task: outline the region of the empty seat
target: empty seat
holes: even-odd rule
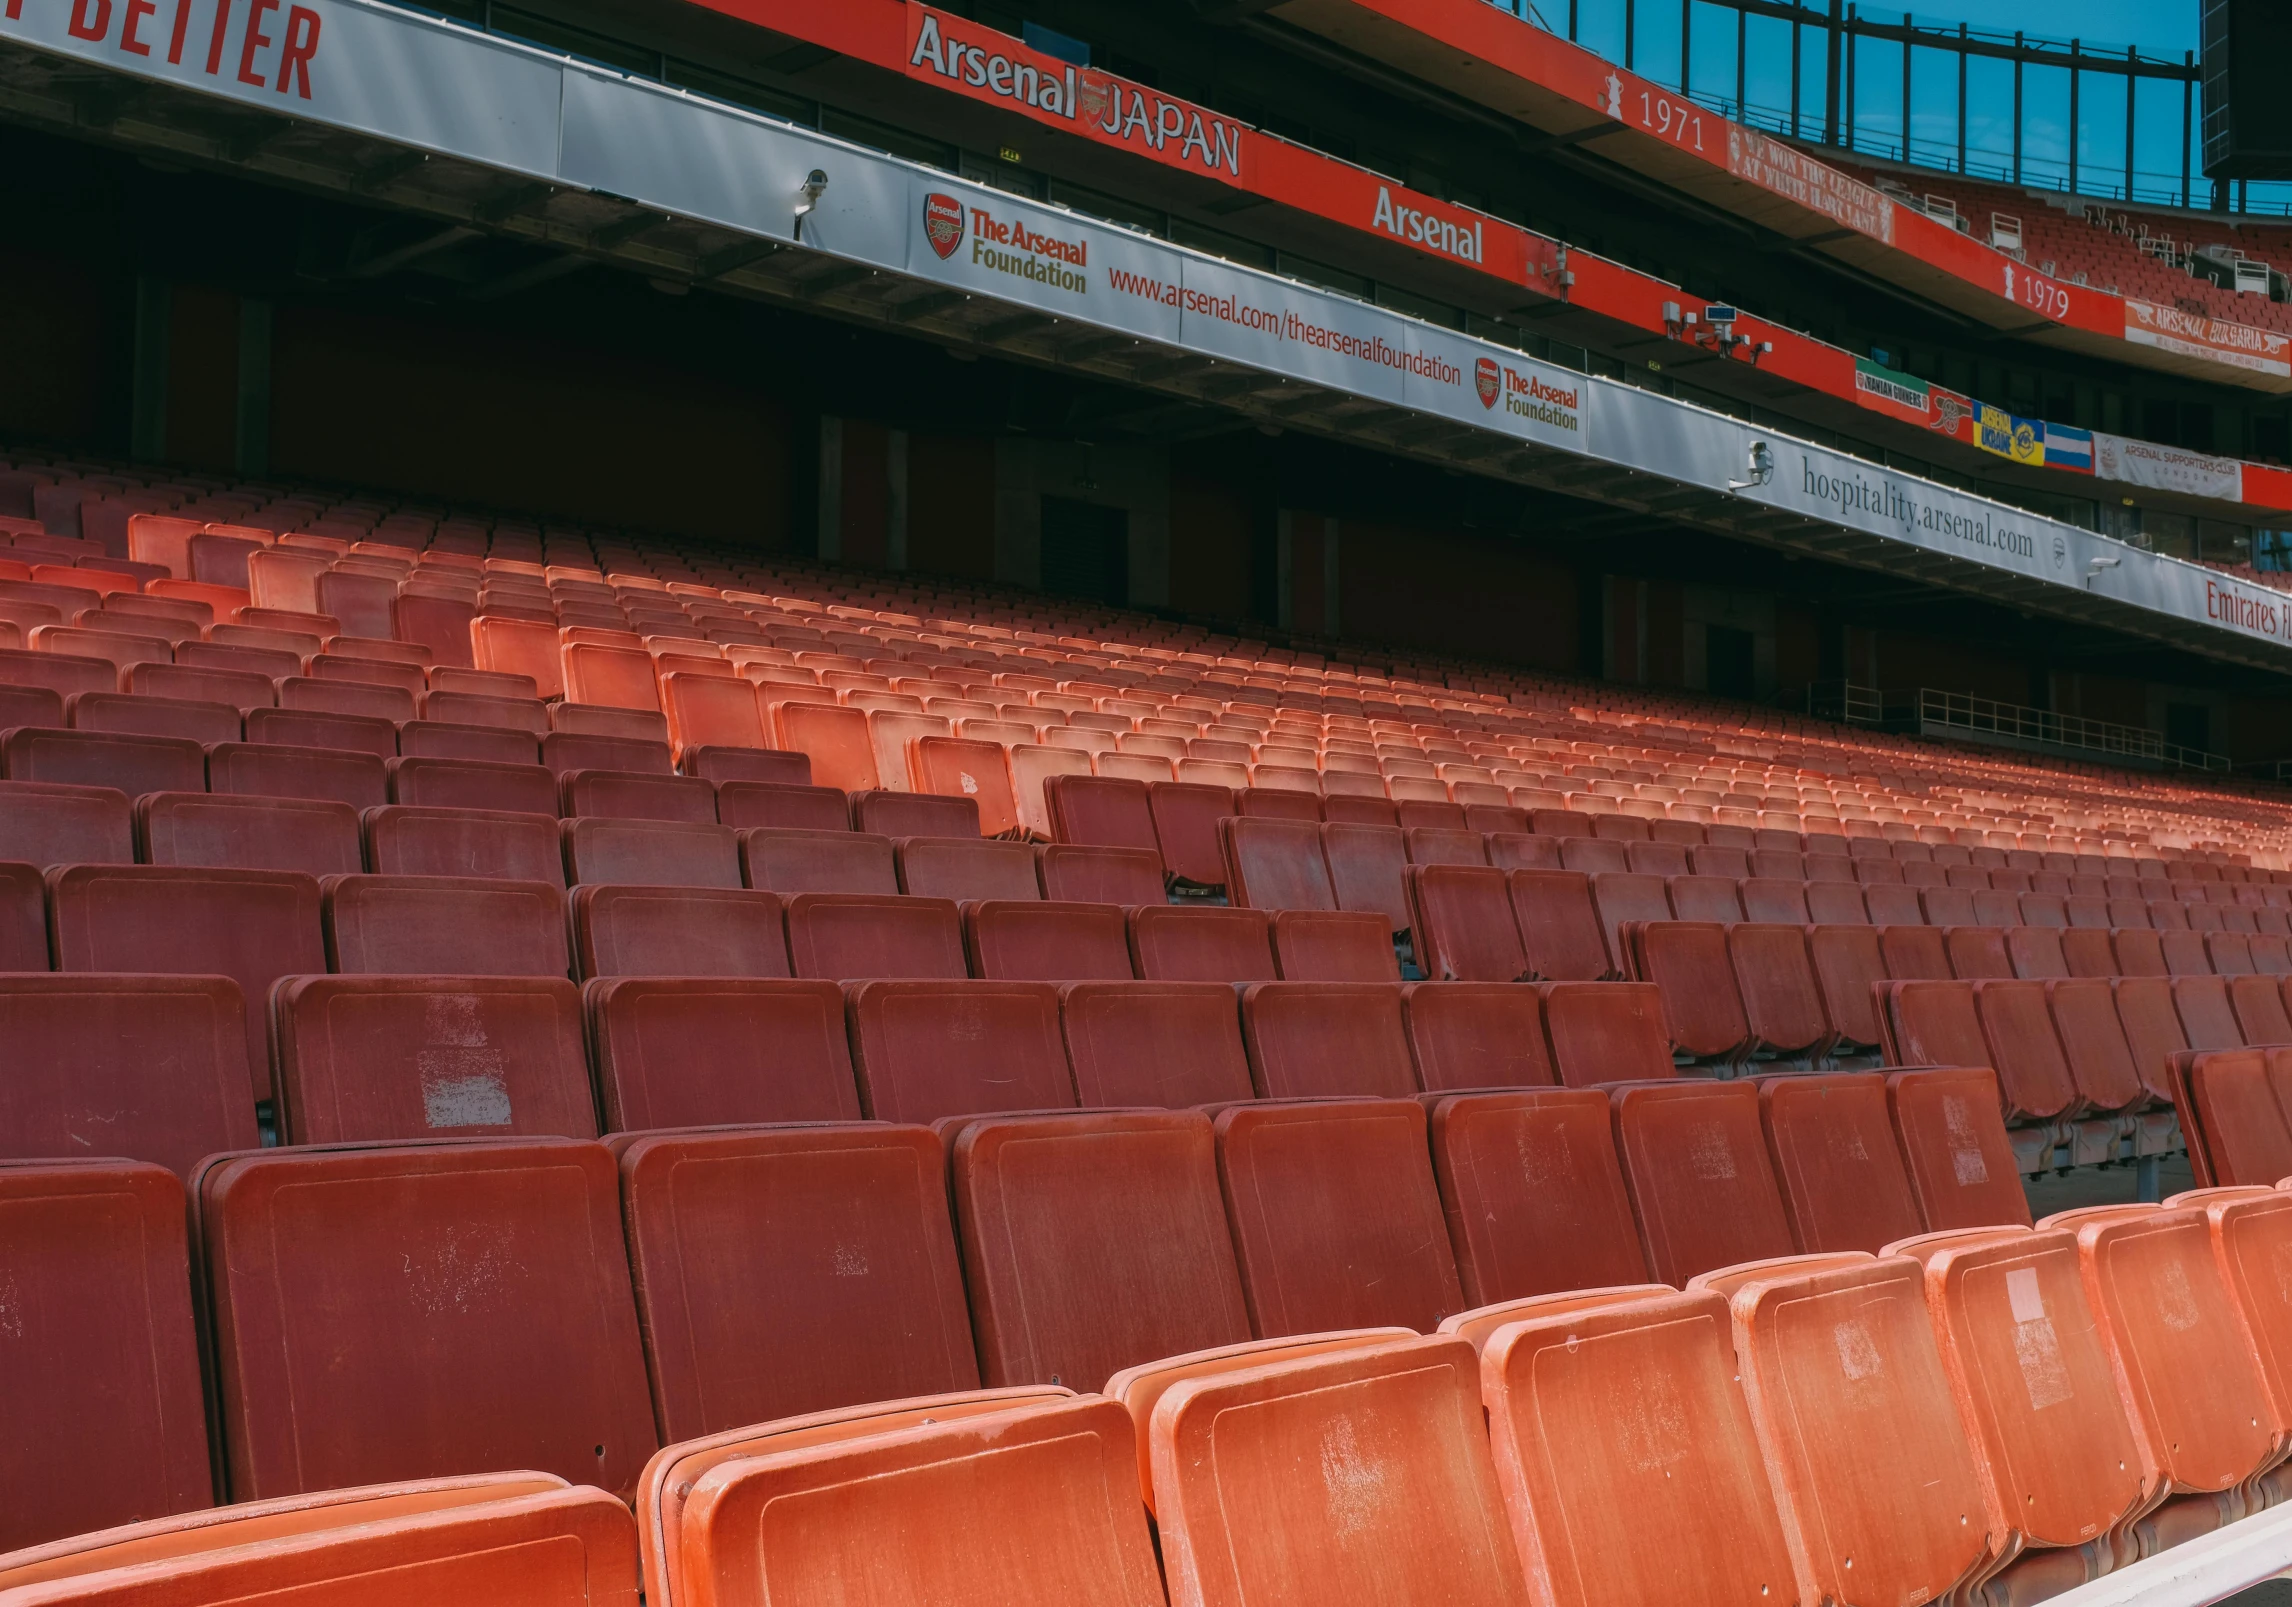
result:
[[[1795,880],[1780,880],[1753,877],[1741,881],[1739,888],[1746,918],[1754,922],[1805,925],[1812,921],[1805,894],[1805,884]]]
[[[1232,1368],[1189,1378],[1162,1395],[1151,1416],[1153,1496],[1174,1607],[1228,1607],[1258,1601],[1412,1600],[1478,1607],[1531,1600],[1498,1494],[1481,1410],[1478,1357],[1464,1340],[1433,1337],[1335,1350],[1292,1361],[1237,1356]]]
[[[979,1607],[995,1601],[1088,1601],[1096,1607],[1153,1607],[1162,1599],[1155,1556],[1138,1496],[1139,1456],[1131,1421],[1119,1403],[1094,1397],[1048,1401],[1001,1394],[932,1399],[792,1424],[790,1452],[776,1455],[772,1439],[742,1430],[746,1445],[701,1476],[679,1467],[665,1483],[693,1491],[655,1567],[674,1559],[690,1597],[714,1600],[793,1600],[844,1589],[861,1568],[882,1600]],[[817,1512],[832,1503],[834,1517],[781,1536],[782,1516],[793,1507]],[[983,1569],[979,1550],[989,1535],[1010,1562]],[[651,1600],[666,1593],[656,1577]]]
[[[7,1289],[11,1320],[0,1323],[0,1375],[8,1379],[9,1429],[0,1440],[0,1549],[15,1551],[90,1531],[205,1508],[214,1501],[187,1243],[184,1183],[163,1166],[119,1160],[59,1160],[0,1167],[0,1289]]]
[[[978,804],[970,797],[874,790],[853,795],[851,807],[855,829],[896,839],[906,837],[944,837],[974,841],[982,836]]]
[[[398,753],[407,757],[454,759],[527,766],[537,763],[538,753],[537,741],[530,732],[489,726],[424,721],[406,721],[398,730]]]
[[[661,677],[657,689],[662,712],[667,720],[671,744],[680,758],[704,747],[763,749],[771,747],[756,685],[736,676],[671,672]]]
[[[364,812],[367,865],[374,873],[396,876],[437,876],[542,881],[563,885],[566,870],[557,820],[547,816],[492,811],[387,805]]]
[[[571,900],[576,961],[583,978],[624,976],[776,978],[790,976],[781,901],[775,893],[711,889],[593,886],[573,889]]]
[[[1542,1086],[1556,1081],[1545,1036],[1541,995],[1536,990],[1509,984],[1411,983],[1402,988],[1403,1019],[1418,1085],[1427,1092]]]
[[[68,702],[70,726],[75,730],[181,738],[202,743],[240,740],[243,734],[242,715],[234,704],[203,701],[189,701],[166,696],[109,692],[76,693]]]
[[[1272,933],[1276,964],[1282,980],[1299,981],[1390,983],[1401,979],[1390,932],[1383,916],[1374,912],[1290,910],[1274,915]]]
[[[1405,840],[1396,827],[1344,823],[1333,820],[1321,828],[1323,852],[1337,909],[1376,914],[1386,919],[1392,933],[1405,932],[1413,921],[1404,877],[1408,864]]]
[[[278,1101],[282,1134],[290,1144],[401,1142],[443,1137],[595,1136],[599,1129],[591,1091],[578,995],[564,978],[326,976],[293,978],[280,985],[271,1004],[277,1032]]]
[[[0,976],[0,1029],[11,1056],[6,1095],[0,1102],[0,1161],[111,1155],[162,1165],[185,1177],[206,1154],[256,1145],[255,1094],[247,1043],[248,1013],[237,985],[221,976],[51,975]]]
[[[1573,1088],[1622,1081],[1668,1078],[1675,1072],[1664,1020],[1661,995],[1655,985],[1640,983],[1553,983],[1542,988],[1545,1028],[1558,1081]]]
[[[501,764],[482,761],[417,757],[387,761],[391,801],[404,804],[554,815],[559,807],[556,776],[540,765]]]
[[[672,1441],[836,1406],[977,1388],[978,1370],[944,1181],[945,1157],[938,1138],[918,1127],[852,1124],[638,1135],[617,1143],[631,1264],[659,1419]]]
[[[2136,1440],[2119,1397],[2109,1358],[2086,1312],[2075,1241],[2067,1232],[1979,1232],[1931,1236],[1910,1249],[1926,1267],[1925,1300],[1954,1396],[1980,1467],[1993,1555],[2018,1543],[2023,1554],[1990,1589],[2009,1591],[2024,1581],[2045,1593],[2089,1580],[2114,1567],[2113,1532],[2149,1504],[2162,1469]],[[2030,1366],[2032,1356],[2043,1356],[2042,1372]]]
[[[1988,1050],[1987,1063],[1997,1071],[2008,1121],[2038,1122],[2062,1115],[2078,1101],[2077,1090],[2057,1035],[2042,982],[1986,981],[1975,985],[1974,1000]]]
[[[1020,830],[1017,799],[1005,750],[993,741],[924,735],[911,743],[908,754],[909,773],[917,792],[961,799],[976,806],[980,834],[996,837],[1011,836]]]
[[[1266,910],[1333,910],[1338,907],[1321,846],[1321,828],[1310,822],[1227,815],[1217,825],[1225,867],[1225,882],[1235,905]]]
[[[328,970],[321,934],[320,882],[300,873],[195,867],[80,865],[50,869],[47,878],[55,963],[59,971],[230,977],[238,986],[245,1011],[244,1041],[255,1098],[268,1099],[272,1093],[269,1004],[272,983],[280,977]]]
[[[972,975],[988,979],[1060,982],[1098,980],[1130,980],[1134,974],[1125,912],[1113,905],[1057,903],[1026,899],[981,901],[965,907],[963,919]]]
[[[245,722],[246,739],[251,744],[343,750],[374,755],[378,761],[397,756],[397,725],[388,719],[352,714],[340,714],[290,708],[250,710]],[[383,774],[377,763],[375,774],[378,783]],[[214,763],[210,755],[211,787]]]
[[[1968,1518],[1982,1510],[1982,1490],[1925,1309],[1920,1266],[1905,1257],[1847,1261],[1811,1257],[1714,1279],[1730,1298],[1737,1359],[1803,1597],[1840,1601],[1934,1601],[1971,1577],[1988,1557],[1988,1534]],[[1884,1476],[1875,1476],[1868,1448],[1885,1444]]]
[[[1563,870],[1519,869],[1506,874],[1516,933],[1526,963],[1525,975],[1548,981],[1586,981],[1616,975],[1591,898],[1588,878],[1581,873]],[[1498,935],[1491,916],[1488,920],[1489,941],[1494,942]],[[1427,964],[1427,976],[1439,975]],[[1487,977],[1482,980],[1506,980],[1510,977]]]
[[[1691,921],[1713,921],[1730,924],[1742,921],[1744,917],[1735,881],[1716,877],[1679,876],[1668,879],[1667,892],[1676,919]]]
[[[626,1493],[657,1444],[620,1226],[620,1196],[612,1158],[602,1145],[555,1139],[264,1151],[217,1158],[200,1176],[199,1212],[216,1323],[215,1365],[225,1410],[228,1495],[242,1501],[384,1480],[489,1470],[506,1463]]]
[[[539,761],[562,778],[574,771],[593,770],[617,776],[646,775],[669,776],[674,767],[666,744],[643,738],[554,729],[540,739]],[[575,809],[566,811],[573,814],[602,812],[594,809]]]
[[[1883,1080],[1863,1072],[1769,1078],[1760,1084],[1760,1109],[1776,1176],[1798,1250],[1807,1254],[1841,1251],[1879,1252],[1887,1245],[1923,1232],[1924,1224],[1894,1137]]]
[[[895,840],[895,863],[901,891],[913,895],[963,900],[1033,900],[1043,898],[1033,849],[1025,844],[980,838],[975,833],[962,837],[920,835]],[[913,802],[918,794],[885,794]],[[1159,897],[1159,875],[1154,891]]]
[[[1790,1223],[1768,1155],[1756,1083],[1681,1080],[1621,1086],[1611,1092],[1618,1151],[1654,1279],[1677,1286],[1716,1268],[1792,1254],[1795,1248]]]
[[[2062,979],[2045,984],[2048,1006],[2067,1069],[2085,1110],[2105,1114],[2129,1109],[2146,1097],[2107,982],[2100,979]],[[2105,1153],[2080,1158],[2106,1159]]]
[[[1583,904],[1583,914],[1591,924],[1590,943],[1597,948],[1602,942],[1582,872],[1500,871],[1488,866],[1411,866],[1407,872],[1407,886],[1416,917],[1413,929],[1417,961],[1427,977],[1437,980],[1509,982],[1531,975],[1531,962],[1513,906],[1521,878],[1563,878]],[[1584,932],[1567,932],[1557,947],[1564,953],[1567,938],[1582,942]],[[1606,974],[1605,947],[1600,947],[1597,974]]]
[[[1815,926],[1806,929],[1808,957],[1827,1021],[1842,1046],[1864,1051],[1880,1043],[1882,1034],[1870,986],[1887,975],[1876,931],[1868,926]]]
[[[1041,896],[1055,901],[1108,903],[1126,906],[1160,903],[1164,897],[1163,874],[1157,850],[1053,842],[1040,847],[1038,865]]]
[[[115,788],[0,781],[0,860],[39,866],[96,863],[133,863],[137,855],[129,797]]]
[[[1269,916],[1263,911],[1251,909],[1151,904],[1130,911],[1129,928],[1134,969],[1139,977],[1153,980],[1243,983],[1275,980],[1280,976],[1272,952]]]
[[[132,797],[151,792],[204,791],[207,787],[205,754],[198,740],[181,737],[19,727],[0,734],[0,773],[11,781],[114,788]]]
[[[361,809],[380,806],[389,800],[385,760],[372,752],[247,743],[214,745],[207,753],[206,790],[219,794],[333,800]]]
[[[2178,1499],[2136,1524],[2138,1550],[2145,1553],[2189,1533],[2210,1530],[2245,1513],[2237,1488],[2279,1459],[2282,1442],[2257,1355],[2247,1342],[2212,1246],[2208,1218],[2201,1208],[2119,1208],[2064,1212],[2043,1222],[2075,1233],[2088,1310],[2109,1355],[2124,1409]]]
[[[1914,927],[1924,923],[1924,912],[1915,888],[1880,884],[1863,888],[1863,901],[1870,924],[1881,927],[1896,926]]]
[[[600,883],[731,888],[742,887],[739,842],[732,828],[711,824],[592,817],[563,822],[564,865],[568,880],[575,884]]]
[[[1425,1112],[1414,1099],[1235,1104],[1215,1116],[1221,1175],[1254,1331],[1262,1338],[1387,1324],[1427,1332],[1464,1305],[1428,1156]]]
[[[357,872],[364,867],[357,811],[338,801],[274,799],[197,793],[148,794],[136,801],[135,822],[143,859],[154,864],[299,871],[314,876]]]
[[[952,1191],[968,1277],[983,1380],[990,1386],[1038,1384],[1096,1387],[1122,1367],[1250,1338],[1251,1331],[1220,1188],[1210,1119],[1196,1111],[1160,1111],[987,1118],[964,1123],[951,1155]]]
[[[2292,1015],[2288,1015],[2280,978],[2270,975],[2256,975],[2230,977],[2227,982],[2227,992],[2243,1042],[2254,1045],[2292,1045]]]
[[[558,810],[565,818],[594,817],[717,825],[718,819],[715,785],[695,777],[652,772],[597,769],[557,770],[559,789]],[[576,741],[595,742],[612,740],[577,736]]]
[[[1058,995],[1054,985],[1040,982],[870,980],[848,989],[851,1043],[864,1111],[872,1120],[926,1122],[952,1116],[1073,1107],[1076,1098],[1060,1031]],[[791,938],[797,906],[791,905]]]
[[[953,901],[895,895],[808,893],[788,895],[785,906],[790,965],[793,975],[839,981],[872,978],[965,978],[968,974],[960,915]]]
[[[2119,1018],[2136,1071],[2149,1095],[2161,1102],[2170,1102],[2172,1095],[2168,1072],[2172,1056],[2192,1048],[2178,1012],[2169,982],[2158,977],[2122,977],[2113,984]]]
[[[2193,1169],[2201,1187],[2272,1186],[2292,1173],[2292,1120],[2283,1111],[2282,1094],[2292,1068],[2286,1064],[2289,1051],[2277,1049],[2239,1049],[2189,1052],[2174,1056],[2175,1105]]]
[[[426,876],[365,875],[329,878],[322,881],[326,946],[330,971],[355,974],[562,977],[569,975],[565,889],[554,883]]]
[[[1885,1078],[1889,1110],[1921,1215],[1929,1231],[2004,1225],[2029,1226],[2030,1211],[2013,1148],[2002,1120],[1996,1074],[1985,1066],[1890,1071]]]
[[[1062,1028],[1078,1101],[1085,1107],[1154,1106],[1179,1107],[1253,1098],[1255,1090],[1242,1040],[1234,989],[1221,982],[1161,981],[1069,983],[1059,988]]]
[[[624,1131],[753,1123],[857,1120],[860,1112],[847,1041],[842,990],[833,982],[751,978],[616,976],[589,983],[583,994],[607,1130]]]
[[[1728,954],[1727,929],[1712,922],[1629,922],[1617,941],[1628,958],[1630,973],[1655,986],[1663,998],[1663,1017],[1672,1050],[1695,1060],[1732,1061],[1746,1052],[1750,1037]]]
[[[851,831],[848,795],[835,788],[800,784],[731,780],[716,783],[717,818],[722,824],[739,829],[755,828],[839,832]]]
[[[1054,840],[1063,843],[1130,848],[1160,853],[1151,798],[1146,783],[1120,778],[1057,774],[1044,782],[1047,810]]]
[[[2207,975],[2174,978],[2170,984],[2175,1006],[2190,1049],[2201,1051],[2242,1047],[2245,1043],[2228,998],[2227,979]]]
[[[1243,1035],[1257,1092],[1261,1098],[1407,1098],[1417,1093],[1406,1033],[1402,1023],[1399,984],[1275,982],[1248,985],[1241,992]]]
[[[1500,1488],[1523,1554],[1538,1559],[1554,1607],[1586,1607],[1615,1602],[1755,1601],[1785,1599],[1796,1585],[1760,1447],[1741,1387],[1727,1303],[1716,1293],[1661,1290],[1592,1304],[1560,1301],[1547,1313],[1530,1303],[1489,1339],[1482,1353],[1482,1387]],[[1624,1401],[1663,1400],[1662,1427],[1637,1428]]]
[[[1167,873],[1179,881],[1202,887],[1224,887],[1227,870],[1222,850],[1219,822],[1233,813],[1232,791],[1222,786],[1158,781],[1148,784],[1149,800],[1156,841]],[[1075,837],[1069,840],[1116,840]]]
[[[1538,1088],[1443,1097],[1431,1105],[1430,1134],[1435,1168],[1465,1302],[1478,1307],[1560,1291],[1634,1284],[1648,1279],[1647,1263],[1616,1153],[1608,1096],[1599,1090]]]
[[[744,879],[748,887],[791,895],[802,893],[895,894],[898,888],[893,846],[889,839],[853,832],[760,828],[740,831],[739,840]]]
[[[2010,979],[2015,974],[2006,950],[2003,930],[1985,926],[1949,927],[1942,933],[1953,976],[1962,979]]]

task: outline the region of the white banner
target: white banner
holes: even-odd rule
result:
[[[2236,502],[2243,498],[2243,465],[2239,460],[2217,457],[2154,443],[2095,432],[2093,436],[2093,471],[2097,477],[2121,481],[2141,487]]]
[[[863,265],[1178,350],[1198,353],[1568,452],[1599,456],[1675,482],[1748,498],[1859,531],[2274,642],[2292,643],[2286,597],[1617,382],[1539,363],[1513,349],[855,146],[736,107],[365,0],[43,0],[0,17],[0,35],[88,63],[557,184],[597,191],[767,239],[795,241],[809,174],[826,180],[801,220],[801,245]],[[2215,460],[2097,435],[2096,464],[2113,445],[2134,482],[2234,500],[2241,491],[2213,479]],[[1763,483],[1745,484],[1751,445],[1764,442],[1773,471]]]

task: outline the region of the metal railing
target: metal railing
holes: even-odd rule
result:
[[[2087,752],[2097,756],[2129,758],[2181,768],[2225,772],[2231,767],[2227,757],[2176,745],[2155,731],[1923,687],[1916,693],[1916,716],[1921,729],[1937,726]]]

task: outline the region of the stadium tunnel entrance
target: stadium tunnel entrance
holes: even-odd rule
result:
[[[664,220],[608,199],[495,180],[475,222],[449,222],[407,191],[442,164],[360,152],[343,183],[274,160],[303,124],[186,154],[136,125],[197,126],[195,97],[81,74],[67,132],[12,104],[0,151],[20,182],[9,217],[0,430],[8,441],[240,478],[315,482],[434,503],[715,542],[759,552],[1068,592],[1373,659],[1376,649],[1431,651],[1805,709],[1839,684],[1941,690],[2175,734],[2244,763],[2292,755],[2284,677],[1942,582],[1724,533],[1613,500],[1615,479],[1582,476],[1595,498],[1413,456],[1407,429],[1380,442],[1312,405],[1285,414],[1093,373],[1093,343],[989,323],[967,340],[837,305],[858,268],[814,268],[767,292],[734,271],[766,257],[763,243],[725,252],[718,275],[661,271],[610,254],[642,243]],[[586,250],[559,240],[570,214]],[[547,215],[550,232],[504,227]]]

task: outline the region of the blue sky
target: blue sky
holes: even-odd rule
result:
[[[1630,60],[1646,76],[1677,87],[1681,79],[1682,4],[1690,5],[1689,87],[1698,100],[1760,126],[1788,129],[1791,103],[1790,22],[1760,17],[1746,27],[1741,78],[1747,108],[1734,104],[1738,78],[1736,13],[1708,0],[1632,0],[1637,36]],[[2067,71],[2033,68],[2024,74],[2020,183],[2059,190],[2070,188],[2073,137],[2077,191],[2105,199],[2127,198],[2127,82],[2122,75],[2081,71],[2074,136]],[[2027,35],[2096,52],[2137,46],[2144,56],[2176,59],[2197,45],[2199,0],[2020,0],[2006,7],[1984,0],[1915,0],[1909,9],[1916,23]],[[2175,81],[2142,80],[2133,103],[2132,199],[2151,204],[2179,204],[2182,190],[2183,87]],[[1907,158],[1923,166],[1954,167],[1958,159],[1960,114],[1955,56],[1936,49],[1912,51]],[[2015,175],[2012,68],[2004,61],[1976,58],[1969,67],[1964,113],[1967,171],[1978,177],[2011,180]],[[1899,45],[1868,39],[1857,51],[1853,122],[1856,149],[1887,159],[1904,158],[1903,51]],[[1564,34],[1573,3],[1581,43],[1623,61],[1626,0],[1534,0],[1547,23]],[[1818,139],[1824,96],[1822,30],[1809,27],[1802,38],[1799,133]],[[1903,8],[1861,3],[1860,15],[1891,24]],[[2251,200],[2273,207],[2280,186],[2255,187]],[[2206,205],[2204,179],[2194,175],[2194,204]],[[1823,0],[1807,0],[1810,20],[1828,13]]]

